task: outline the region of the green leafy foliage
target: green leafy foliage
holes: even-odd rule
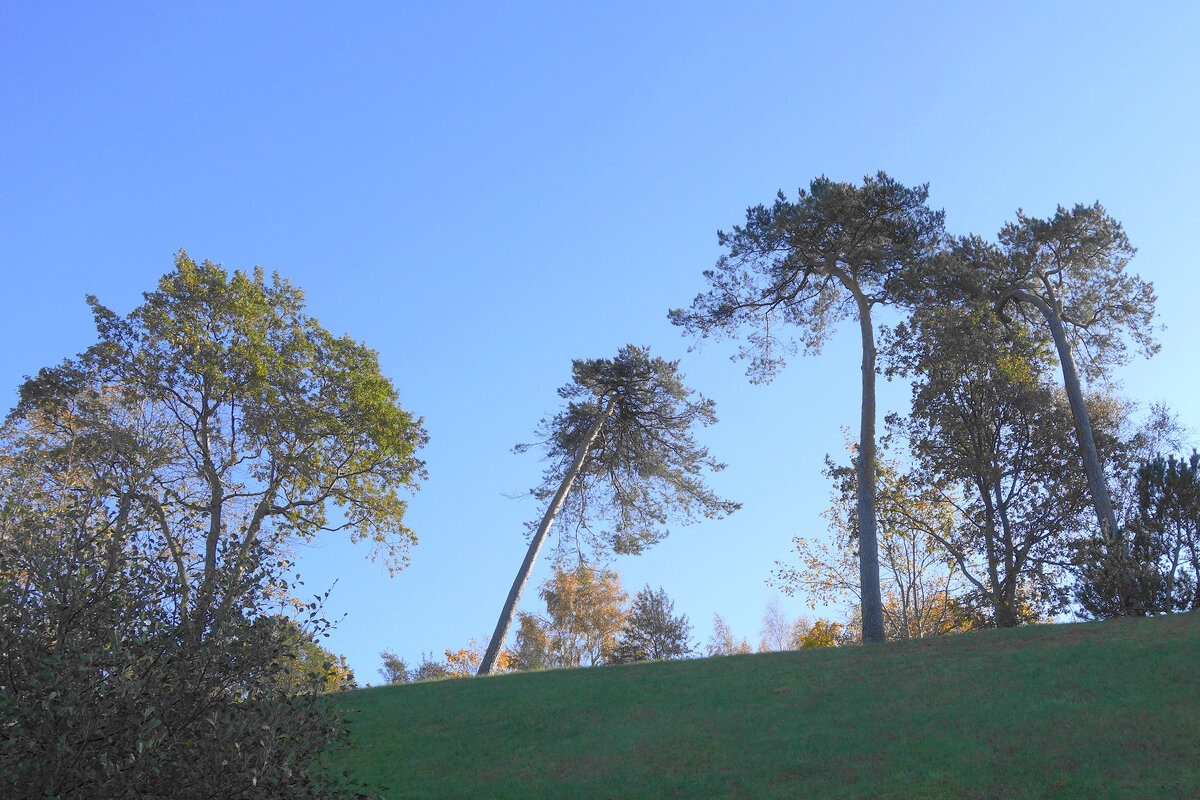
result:
[[[1029,296],[1041,299],[1063,323],[1074,359],[1086,376],[1097,378],[1104,376],[1112,366],[1127,361],[1127,338],[1147,357],[1158,351],[1153,334],[1155,299],[1152,284],[1125,269],[1135,252],[1121,225],[1098,203],[1089,206],[1079,204],[1070,209],[1059,206],[1053,218],[1039,219],[1018,211],[1016,220],[1003,226],[998,238],[1001,253],[1000,268],[985,275],[985,282],[999,309],[1012,306],[1019,313],[1029,315]],[[1043,323],[1039,314],[1029,320],[1035,324]]]
[[[1052,220],[1037,220],[1018,212],[1018,220],[1002,228],[999,238],[1001,268],[986,275],[984,285],[1002,319],[1009,321],[1009,308],[1028,319],[1030,313],[1041,317],[1054,340],[1096,518],[1103,536],[1110,537],[1119,526],[1078,373],[1093,379],[1104,378],[1111,366],[1126,361],[1126,338],[1133,340],[1147,357],[1157,350],[1152,331],[1155,300],[1152,284],[1124,271],[1133,251],[1120,224],[1097,205],[1078,205],[1069,212],[1060,206]]]
[[[403,523],[405,503],[399,492],[414,489],[425,468],[415,454],[426,438],[422,425],[402,408],[373,351],[345,337],[336,338],[303,312],[303,294],[283,280],[196,263],[181,251],[171,272],[124,318],[90,298],[99,340],[87,351],[24,382],[19,403],[0,429],[0,583],[4,641],[0,651],[0,756],[7,797],[318,797],[344,793],[321,777],[318,758],[336,741],[340,728],[316,695],[353,684],[350,671],[312,638],[323,631],[318,602],[304,604],[301,625],[277,614],[295,603],[287,575],[290,545],[336,529],[369,543],[393,570],[403,566],[415,537]]]
[[[172,555],[185,604],[201,608],[216,576],[218,547],[230,538],[244,548],[263,540],[274,552],[326,530],[346,530],[354,541],[367,540],[391,569],[401,568],[415,536],[403,523],[405,504],[398,491],[415,488],[425,469],[415,452],[427,439],[421,423],[400,407],[394,387],[380,372],[376,353],[346,337],[336,338],[303,312],[303,294],[277,275],[268,282],[261,271],[231,274],[211,262],[197,264],[181,251],[173,271],[127,317],[120,317],[90,297],[99,341],[80,356],[41,371],[21,387],[21,401],[6,423],[6,436],[40,451],[43,462],[70,463],[115,508],[125,508],[129,525],[154,529]]]
[[[877,504],[884,624],[888,640],[916,639],[959,632],[974,627],[963,609],[966,582],[955,558],[942,542],[952,538],[962,514],[953,499],[887,451],[888,440],[877,462]],[[831,507],[823,514],[829,522],[831,536],[824,540],[799,536],[792,537],[794,557],[786,562],[777,562],[771,581],[789,596],[800,593],[815,611],[818,604],[858,604],[858,518],[856,512],[856,446],[847,441],[851,465],[837,464],[827,456],[825,474],[831,481]],[[839,630],[837,638],[857,631],[857,624]]]
[[[769,381],[798,346],[817,354],[837,323],[875,304],[904,304],[907,274],[937,250],[945,214],[927,208],[928,186],[907,188],[882,172],[865,178],[861,186],[817,177],[791,201],[781,191],[771,206],[758,205],[747,209],[745,223],[717,233],[719,244],[727,250],[704,276],[712,288],[696,296],[690,309],[672,309],[670,319],[687,333],[709,337],[745,335],[739,354],[750,362],[749,374],[755,382]]]
[[[279,665],[282,683],[285,693],[292,694],[315,692],[324,694],[355,689],[357,685],[354,674],[347,664],[345,656],[334,654],[319,644],[318,637],[290,617],[283,615],[274,615],[256,620],[255,625],[270,627],[273,635],[280,640],[283,656]]]
[[[321,624],[314,614],[303,629],[288,619],[289,636],[281,636],[277,617],[264,616],[287,584],[259,547],[253,550],[237,580],[219,579],[213,595],[227,611],[210,617],[200,637],[185,635],[181,609],[163,582],[172,580],[154,541],[138,536],[114,543],[112,531],[88,525],[96,509],[74,504],[46,527],[46,518],[14,503],[12,482],[6,481],[6,509],[0,529],[0,796],[8,798],[328,798],[353,796],[355,792],[322,773],[319,760],[341,739],[345,726],[317,694],[329,688],[326,675],[290,667],[297,663],[296,637],[310,638]]]
[[[409,669],[405,661],[392,651],[384,650],[379,654],[382,661],[382,666],[378,671],[385,684],[391,684],[406,683],[410,681]]]
[[[1066,399],[1049,377],[1054,365],[1044,335],[1014,320],[1005,326],[986,306],[966,305],[917,311],[909,323],[897,329],[892,362],[915,376],[910,418],[892,422],[907,440],[917,468],[916,481],[957,508],[954,528],[925,531],[951,555],[961,575],[974,590],[974,602],[996,625],[1007,626],[1046,617],[1068,600],[1065,567],[1070,564],[1073,547],[1086,527],[1090,503],[1087,479],[1081,467],[1073,415]],[[1114,465],[1126,458],[1120,436],[1121,405],[1105,395],[1088,398],[1098,450]]]
[[[410,672],[410,681],[417,682],[439,680],[450,677],[450,671],[445,663],[434,659],[431,654],[422,654],[422,661]]]

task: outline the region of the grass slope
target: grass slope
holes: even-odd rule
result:
[[[1200,798],[1200,613],[1162,618],[1032,627],[870,647],[766,654],[514,675],[369,689],[344,696],[355,747],[338,755],[338,763],[391,798],[668,798],[828,797],[833,798]]]

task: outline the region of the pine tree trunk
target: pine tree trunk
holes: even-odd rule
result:
[[[610,400],[605,412],[598,416],[578,450],[573,461],[546,510],[538,527],[530,542],[527,552],[508,595],[496,626],[476,675],[488,674],[493,670],[497,658],[510,629],[516,609],[537,557],[555,517],[564,503],[570,487],[578,476],[588,452],[605,424],[615,411],[615,400]]]
[[[1019,288],[1011,293],[1011,297],[1022,302],[1029,302],[1040,310],[1049,325],[1056,346],[1063,374],[1065,388],[1074,420],[1089,486],[1102,535],[1106,537],[1115,534],[1118,530],[1110,496],[1105,482],[1094,439],[1071,349],[1066,337],[1061,318],[1049,304],[1040,297]]]
[[[878,545],[876,527],[876,352],[869,304],[859,295],[858,299],[858,312],[862,341],[862,399],[857,482],[857,510],[859,533],[861,611],[864,643],[884,642],[885,638],[879,567]]]

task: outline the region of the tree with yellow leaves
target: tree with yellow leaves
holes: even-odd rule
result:
[[[900,461],[883,456],[878,463],[877,509],[885,628],[889,639],[922,638],[967,629],[975,625],[956,600],[965,588],[957,563],[934,536],[947,536],[956,524],[955,507],[902,471]],[[832,541],[814,541],[798,536],[793,538],[796,561],[778,564],[772,581],[789,596],[802,590],[814,610],[818,604],[859,603],[856,500],[856,468],[827,461],[826,475],[833,480],[832,505],[824,514],[831,524]],[[854,445],[847,441],[853,462],[857,457]]]
[[[582,563],[572,568],[559,563],[554,565],[552,577],[542,584],[539,594],[546,603],[546,616],[521,613],[515,660],[518,669],[561,668],[593,666],[608,662],[616,648],[628,613],[628,595],[622,590],[619,576],[615,571]]]
[[[472,677],[477,673],[487,642],[486,636],[482,641],[472,636],[466,647],[455,650],[448,647],[444,652],[445,658],[446,676],[451,678]],[[516,654],[510,649],[501,649],[498,654],[494,672],[506,672],[512,670],[516,662]]]
[[[799,641],[801,649],[808,649],[834,647],[839,644],[844,628],[843,624],[836,622],[830,622],[819,618],[808,631],[802,634]]]

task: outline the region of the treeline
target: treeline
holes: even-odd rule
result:
[[[950,236],[941,229],[942,215],[926,208],[926,188],[907,189],[882,174],[857,186],[817,180],[795,200],[749,210],[746,224],[721,237],[729,252],[707,276],[713,288],[674,318],[700,334],[749,332],[743,353],[752,357],[751,376],[766,380],[795,345],[816,349],[840,316],[857,317],[863,338],[863,424],[847,465],[829,461],[826,474],[834,481],[833,543],[794,539],[798,560],[779,565],[777,585],[824,602],[851,600],[859,607],[865,641],[910,637],[1043,620],[1072,609],[1090,617],[1174,612],[1196,607],[1200,549],[1195,456],[1179,456],[1186,434],[1167,408],[1157,407],[1139,424],[1133,403],[1117,394],[1111,372],[1135,351],[1153,355],[1153,286],[1127,270],[1133,250],[1120,224],[1098,205],[1076,206],[1040,220],[1019,212],[991,242],[977,235]],[[884,437],[875,442],[874,373],[911,380],[911,411],[887,417]],[[875,336],[872,315],[875,306],[889,306],[900,321]],[[796,331],[791,341],[779,329]]]
[[[1103,394],[1084,395],[1081,377],[1098,387],[1128,358],[1130,344],[1146,355],[1153,354],[1153,286],[1125,269],[1134,252],[1120,225],[1098,205],[1061,208],[1047,220],[1020,213],[991,241],[977,235],[953,236],[944,230],[944,213],[929,208],[927,186],[905,187],[881,172],[858,185],[816,179],[792,201],[781,192],[772,204],[749,208],[745,223],[718,237],[726,252],[705,275],[711,289],[697,296],[690,308],[671,311],[672,320],[694,335],[739,337],[752,380],[768,381],[796,349],[817,352],[836,324],[847,317],[857,321],[862,343],[862,413],[854,463],[854,521],[851,533],[858,557],[858,596],[865,642],[887,639],[880,552],[875,381],[879,370],[913,379],[913,413],[894,425],[913,459],[908,478],[916,491],[956,507],[952,530],[920,531],[943,547],[972,594],[971,602],[997,625],[1013,625],[1028,617],[1030,602],[1040,611],[1062,603],[1049,592],[1055,583],[1039,574],[1065,564],[1064,551],[1088,529],[1109,540],[1121,534],[1108,482],[1122,472],[1123,444],[1115,440],[1118,412]],[[888,309],[904,322],[877,332],[878,309]],[[1082,516],[1085,506],[1095,514],[1091,524]]]
[[[827,465],[836,487],[833,546],[796,538],[799,563],[781,564],[774,579],[786,591],[804,590],[811,602],[853,600],[855,614],[843,623],[866,643],[1043,620],[1076,605],[1092,615],[1180,610],[1196,606],[1197,526],[1186,463],[1158,449],[1183,446],[1179,424],[1163,409],[1138,430],[1130,402],[1115,394],[1111,373],[1134,352],[1153,355],[1154,288],[1126,268],[1134,252],[1120,224],[1098,204],[1062,208],[1045,220],[1019,212],[993,239],[947,233],[944,213],[928,207],[928,186],[907,187],[881,172],[857,185],[818,178],[792,200],[780,193],[772,204],[750,207],[745,222],[717,235],[725,252],[704,276],[710,288],[669,318],[693,337],[737,338],[752,381],[768,383],[794,352],[817,353],[840,321],[854,319],[861,335],[862,414],[849,465]],[[667,522],[725,515],[739,507],[704,490],[700,475],[722,468],[691,439],[690,426],[715,422],[711,401],[696,401],[677,375],[677,365],[628,346],[613,360],[576,362],[574,380],[560,391],[568,406],[540,428],[551,465],[535,494],[547,502],[478,672],[493,670],[534,561],[556,519],[563,516],[568,548],[601,564],[610,553],[636,553],[667,535]],[[888,417],[882,442],[877,434],[876,374],[911,380],[911,413]],[[897,323],[879,327],[881,308]]]
[[[552,575],[538,587],[545,613],[519,612],[514,647],[499,649],[494,672],[506,672],[585,667],[684,658],[697,652],[688,615],[674,613],[674,602],[661,586],[655,591],[648,585],[630,598],[615,570],[579,562],[571,566],[561,561],[553,564]],[[445,650],[443,660],[424,653],[421,662],[412,669],[391,650],[379,653],[384,666],[378,672],[387,684],[474,676],[485,654],[480,640],[472,639],[465,648]]]
[[[341,531],[398,572],[416,538],[404,521],[408,497],[424,477],[424,422],[403,408],[370,347],[330,333],[304,312],[303,293],[275,274],[233,272],[179,253],[173,270],[124,317],[89,297],[98,339],[88,350],[26,380],[0,431],[0,790],[5,797],[338,797],[359,791],[322,772],[318,755],[339,741],[341,725],[318,693],[354,683],[345,664],[315,643],[324,628],[319,601],[300,602],[290,552],[297,543]],[[1185,455],[1180,427],[1166,411],[1142,425],[1109,380],[1132,353],[1153,354],[1153,287],[1126,269],[1134,252],[1121,227],[1100,205],[1061,208],[1047,220],[1019,214],[992,239],[948,234],[924,187],[906,187],[881,173],[858,185],[817,179],[795,197],[748,209],[745,222],[718,236],[724,253],[704,276],[709,288],[669,317],[690,337],[736,338],[752,381],[768,382],[795,351],[817,352],[840,321],[854,320],[861,337],[862,416],[847,464],[831,460],[833,542],[795,541],[798,560],[779,565],[775,579],[785,590],[851,602],[860,612],[789,633],[789,642],[871,642],[1045,619],[1075,605],[1091,616],[1164,613],[1195,608],[1199,594],[1197,454]],[[415,666],[391,662],[392,677],[570,666],[684,656],[696,648],[661,588],[610,604],[602,588],[611,555],[641,553],[681,525],[734,513],[740,506],[710,490],[706,480],[725,466],[697,439],[698,429],[716,422],[714,402],[685,384],[678,364],[629,344],[610,358],[576,360],[558,412],[540,423],[535,444],[548,458],[526,552],[489,640]],[[890,417],[878,436],[874,386],[879,373],[912,381],[912,413]],[[516,612],[535,560],[554,532],[559,567],[541,592],[546,614]],[[715,630],[709,653],[741,649]],[[604,624],[578,622],[609,608]]]
[[[500,649],[494,671],[498,673],[588,667],[711,656],[830,647],[856,643],[859,634],[857,626],[822,619],[788,618],[776,597],[769,602],[762,618],[757,648],[747,638],[737,639],[721,614],[714,614],[712,633],[703,647],[693,637],[693,627],[686,614],[675,614],[674,602],[662,587],[653,590],[648,584],[631,598],[623,589],[619,573],[615,569],[578,562],[570,566],[560,560],[552,566],[552,575],[538,587],[544,612],[519,612],[514,647]],[[463,648],[447,648],[441,660],[426,652],[413,668],[392,650],[382,650],[379,674],[385,685],[474,677],[482,660],[487,640],[472,639]]]

